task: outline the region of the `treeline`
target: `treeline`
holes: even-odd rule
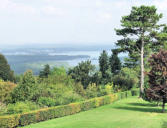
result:
[[[39,75],[33,75],[33,72],[30,70],[26,71],[23,75],[16,76],[12,75],[11,79],[5,77],[5,73],[4,68],[0,68],[1,72],[0,91],[0,115],[11,114],[22,113],[41,108],[67,104],[84,100],[91,98],[96,97],[107,95],[116,92],[128,90],[137,85],[138,79],[131,75],[131,69],[123,68],[120,60],[119,60],[117,52],[113,49],[112,55],[108,57],[108,53],[105,51],[102,52],[99,58],[99,71],[96,66],[91,64],[91,61],[87,60],[80,63],[76,66],[72,68],[67,71],[63,68],[56,68],[51,69],[49,65],[45,65],[42,71],[40,71]],[[1,55],[3,59],[0,60],[5,60],[5,64],[9,67],[9,72],[12,72],[4,56]]]
[[[96,66],[91,64],[91,61],[88,60],[84,62],[85,61],[83,61],[73,68],[71,69],[69,69],[68,74],[69,75],[76,81],[74,82],[81,82],[82,85],[85,90],[90,84],[94,84],[98,87],[99,86],[104,86],[109,83],[109,84],[113,84],[113,88],[118,91],[118,90],[122,90],[123,91],[131,89],[134,85],[136,87],[138,82],[137,73],[136,73],[129,68],[125,67],[124,66],[121,62],[118,56],[118,52],[117,49],[113,49],[112,51],[112,55],[110,57],[108,54],[104,49],[103,51],[99,57],[99,67],[98,71]],[[134,76],[131,75],[131,72],[133,72]]]

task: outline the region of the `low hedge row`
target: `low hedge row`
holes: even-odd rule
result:
[[[47,108],[42,109],[26,113],[22,114],[13,115],[9,116],[1,116],[0,119],[0,128],[13,128],[19,126],[23,126],[28,125],[32,123],[35,123],[48,120],[51,119],[65,116],[74,114],[79,112],[88,110],[104,105],[109,104],[115,101],[132,96],[137,95],[139,91],[137,90],[131,90],[133,91],[129,91],[117,93],[101,97],[99,97],[84,101],[77,103],[73,103],[66,105],[53,107]]]

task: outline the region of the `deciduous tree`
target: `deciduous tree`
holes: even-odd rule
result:
[[[5,55],[0,54],[0,78],[6,81],[9,80],[10,81],[14,81],[15,80],[14,76],[14,72],[11,70],[10,66],[7,61],[5,57],[3,56]]]
[[[162,106],[162,112],[166,111],[165,110],[165,104],[167,101],[167,51],[161,50],[160,52],[152,55],[149,61],[151,69],[149,73],[148,72],[149,82],[149,87],[146,91],[146,95],[148,98],[149,99],[155,101],[159,101],[163,103]]]
[[[81,82],[85,90],[91,81],[92,76],[95,68],[95,66],[91,64],[91,61],[87,60],[89,61],[83,61],[77,65],[77,66],[72,69],[69,70],[68,74],[72,76],[73,79],[77,82]]]
[[[28,100],[26,101],[32,100],[34,93],[35,95],[36,87],[36,81],[34,75],[33,77],[33,72],[30,70],[29,70],[25,72],[21,81],[18,85],[13,91],[11,95],[12,97],[12,102],[14,102],[14,103],[18,101],[24,101]]]

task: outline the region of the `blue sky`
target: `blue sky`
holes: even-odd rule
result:
[[[10,45],[35,44],[45,44],[49,43],[60,44],[70,43],[77,44],[81,43],[88,44],[103,44],[101,43],[109,44],[115,42],[119,38],[115,34],[114,28],[120,27],[120,22],[121,16],[127,15],[130,11],[132,6],[138,6],[143,4],[148,5],[154,5],[158,8],[158,12],[160,12],[164,14],[162,21],[164,24],[167,20],[167,0],[0,0],[0,45]]]

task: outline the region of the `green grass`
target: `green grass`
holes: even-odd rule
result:
[[[23,128],[167,128],[167,113],[163,114],[161,112],[161,107],[158,107],[154,104],[152,104],[137,98],[138,97],[133,97],[127,99],[121,100],[109,105],[104,106],[99,108],[90,110],[85,112],[83,112],[73,115],[55,119],[43,122],[37,124],[33,124],[25,127]]]

